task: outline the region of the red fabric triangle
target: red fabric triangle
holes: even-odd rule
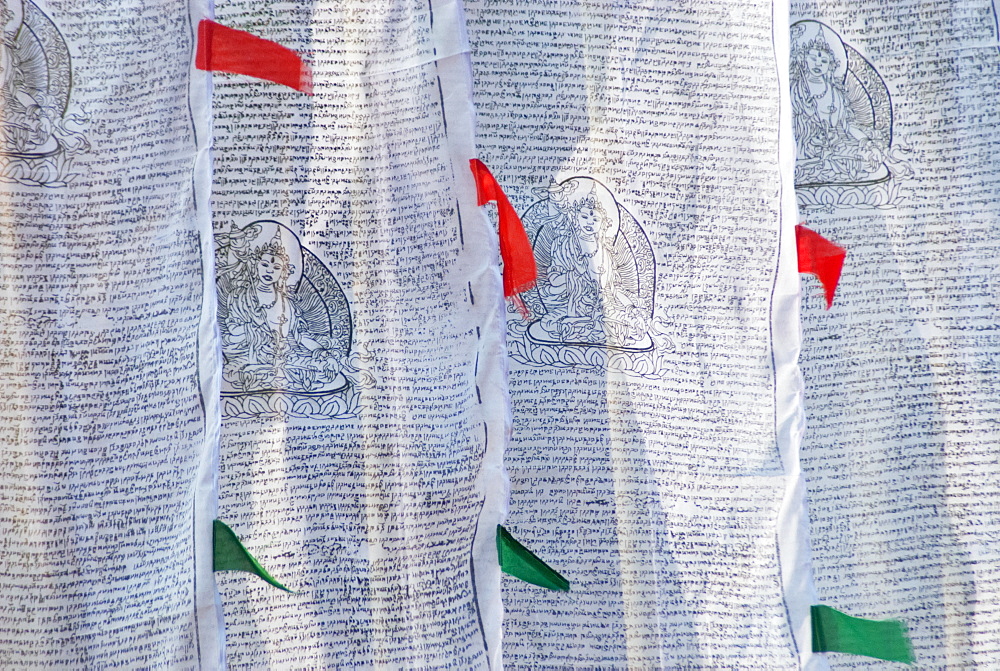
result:
[[[312,71],[297,53],[276,43],[239,30],[233,29],[208,19],[203,19],[199,24],[197,49],[195,63],[196,69],[246,75],[284,85],[312,96]]]
[[[798,272],[816,275],[823,287],[826,295],[827,309],[832,307],[836,290],[841,274],[846,254],[846,250],[802,225],[796,225],[796,236],[798,256]]]
[[[531,244],[518,215],[499,185],[487,167],[478,159],[471,159],[470,165],[477,187],[478,206],[482,206],[492,201],[497,202],[499,218],[499,236],[501,257],[504,265],[503,273],[504,295],[508,298],[534,287],[537,279],[537,269]]]

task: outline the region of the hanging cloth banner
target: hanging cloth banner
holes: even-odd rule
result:
[[[894,620],[877,621],[849,616],[828,606],[814,605],[811,609],[812,635],[813,652],[839,652],[910,664],[915,661],[912,645],[908,635],[906,626],[902,621]]]
[[[532,247],[521,221],[507,197],[485,164],[478,159],[471,159],[470,164],[477,188],[478,205],[482,206],[492,201],[497,202],[499,219],[499,240],[501,257],[504,265],[503,274],[504,296],[510,298],[534,287],[537,277],[537,270]]]
[[[256,36],[244,31],[233,29],[208,19],[204,19],[199,23],[197,51],[195,62],[196,69],[246,75],[284,85],[312,96],[312,70],[297,53],[276,43]]]
[[[807,273],[816,275],[824,288],[828,310],[832,307],[834,296],[841,274],[846,254],[846,250],[802,225],[797,225],[795,229],[798,255],[798,268],[800,273]]]
[[[213,523],[213,571],[243,571],[252,573],[274,586],[287,592],[294,593],[271,576],[246,549],[232,530],[220,520],[216,519]]]
[[[520,543],[503,527],[498,524],[496,538],[499,564],[503,572],[526,582],[555,591],[569,591],[571,583]]]

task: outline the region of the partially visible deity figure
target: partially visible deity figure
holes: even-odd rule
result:
[[[642,348],[648,345],[647,330],[652,318],[653,260],[648,241],[635,219],[620,208],[610,191],[596,180],[579,177],[535,191],[542,199],[525,214],[526,224],[533,235],[534,252],[540,268],[536,305],[533,311],[540,315],[537,326],[528,333],[543,340],[567,344],[626,348]]]
[[[0,180],[45,186],[60,186],[73,178],[70,172],[71,158],[89,148],[89,144],[78,128],[86,119],[81,115],[68,113],[72,79],[68,49],[55,24],[30,0],[4,0],[0,6],[0,103],[4,111],[0,123]]]
[[[251,365],[262,365],[267,374],[261,381],[267,386],[282,388],[288,384],[288,360],[291,352],[304,348],[309,354],[321,346],[300,331],[298,309],[293,303],[287,280],[293,268],[278,231],[269,242],[257,248],[250,254],[246,269],[252,273],[248,279],[238,283],[229,297],[225,332],[230,351],[237,358],[243,358]]]
[[[637,220],[602,182],[590,177],[576,176],[532,190],[537,199],[521,216],[532,247],[538,269],[537,287],[521,294],[520,318],[507,319],[508,347],[512,359],[530,366],[576,367],[589,370],[616,371],[629,375],[656,379],[665,374],[674,346],[664,314],[656,312],[656,263],[651,242]]]
[[[795,172],[796,187],[801,190],[828,187],[868,187],[889,181],[894,174],[908,172],[909,168],[898,158],[892,135],[892,105],[887,87],[873,67],[855,50],[844,43],[832,29],[817,21],[800,21],[792,26],[791,90],[797,157]],[[880,205],[884,194],[857,192],[844,198],[844,188],[834,194],[826,194],[827,200],[835,197],[858,205],[873,199],[872,205]]]
[[[352,372],[348,359],[351,343],[351,319],[346,297],[326,267],[300,244],[292,231],[277,222],[261,220],[217,236],[217,285],[219,292],[219,317],[224,359],[223,376],[223,396],[265,395],[280,393],[313,396],[341,391],[350,384],[346,374]]]
[[[846,181],[859,181],[873,177],[883,168],[876,142],[877,134],[875,128],[863,122],[855,112],[846,87],[835,75],[841,64],[827,41],[819,36],[796,50],[792,83],[798,156],[797,171],[801,178],[817,180],[842,179]]]

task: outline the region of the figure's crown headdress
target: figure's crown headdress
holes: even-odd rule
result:
[[[807,42],[798,44],[793,50],[793,56],[800,61],[805,58],[806,53],[813,50],[823,52],[829,56],[832,66],[832,71],[836,71],[841,67],[841,62],[837,57],[832,46],[828,42],[823,35],[817,35]]]
[[[294,270],[294,266],[291,262],[290,254],[288,252],[281,235],[281,229],[278,228],[271,240],[257,248],[255,256],[258,259],[268,255],[274,256],[283,260],[286,271],[284,272],[289,273]]]

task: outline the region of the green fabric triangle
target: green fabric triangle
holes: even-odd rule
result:
[[[295,593],[284,586],[269,574],[246,549],[232,530],[220,520],[216,519],[213,523],[213,571],[243,571],[253,573],[272,585],[290,593]]]
[[[521,544],[503,527],[498,524],[496,538],[499,563],[502,571],[512,576],[529,583],[556,591],[569,591],[571,583]]]
[[[840,652],[911,664],[915,661],[912,645],[908,635],[906,626],[901,620],[890,620],[878,621],[852,617],[827,606],[813,605],[811,611],[813,652]]]

